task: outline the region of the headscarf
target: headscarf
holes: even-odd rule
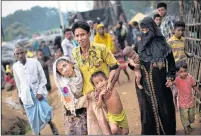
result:
[[[138,52],[141,59],[142,60],[146,62],[153,60],[153,59],[162,58],[166,57],[171,51],[171,49],[167,43],[165,38],[162,34],[152,18],[148,17],[145,17],[140,23],[140,27],[143,28],[149,28],[149,30],[146,34],[142,34],[141,41],[139,43],[138,48]]]
[[[54,78],[56,85],[57,86],[59,91],[58,92],[61,97],[62,102],[66,108],[70,110],[72,114],[76,115],[75,111],[76,107],[76,105],[78,102],[78,97],[79,99],[82,95],[83,81],[82,75],[79,69],[76,65],[73,65],[76,76],[77,77],[67,78],[59,74],[57,71],[56,65],[59,60],[63,59],[73,64],[73,62],[67,57],[60,57],[54,62],[53,66],[53,70]]]
[[[103,24],[99,24],[98,26],[97,24],[97,30],[96,28],[97,32],[94,38],[94,42],[96,43],[100,43],[106,45],[107,49],[108,48],[113,54],[115,50],[114,44],[113,44],[111,35],[107,33],[104,33],[104,36],[102,36],[98,33],[98,29],[102,27],[104,27],[104,25]]]

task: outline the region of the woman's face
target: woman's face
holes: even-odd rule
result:
[[[68,61],[60,61],[57,65],[57,70],[62,76],[67,77],[72,77],[74,75],[74,71],[73,66],[72,64],[67,62]]]
[[[103,36],[104,34],[104,27],[100,27],[98,30],[98,33]]]
[[[149,32],[149,28],[140,28],[140,31],[144,34],[148,33]]]

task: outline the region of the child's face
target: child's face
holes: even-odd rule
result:
[[[183,79],[185,79],[187,77],[188,73],[187,69],[181,67],[178,72],[178,76]]]
[[[58,58],[62,56],[63,55],[61,51],[62,50],[57,50],[55,53],[55,57]]]
[[[38,55],[39,58],[42,58],[43,56],[43,52],[42,51],[38,51],[37,55]]]
[[[177,38],[181,38],[182,35],[183,37],[185,29],[182,27],[177,27],[176,29],[175,27],[174,34]]]
[[[160,26],[161,22],[161,17],[155,17],[154,22],[158,25],[156,26]]]
[[[92,80],[96,89],[99,89],[97,90],[101,89],[101,88],[106,86],[107,80],[101,75],[99,75],[95,77],[94,76]]]
[[[58,63],[57,68],[57,70],[62,76],[67,77],[72,77],[74,73],[73,65],[72,64],[65,61],[60,61],[62,62]]]

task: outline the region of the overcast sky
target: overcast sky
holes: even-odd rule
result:
[[[22,9],[20,10],[25,10],[32,9],[30,8],[36,6],[47,7],[51,7],[58,8],[58,1],[2,1],[2,17],[4,17],[15,12],[16,11]],[[77,8],[77,11],[84,11],[91,10],[93,7],[93,1],[59,1],[61,9],[61,11],[65,12],[68,11],[72,11],[73,9],[75,12]]]

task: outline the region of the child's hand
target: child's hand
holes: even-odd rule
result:
[[[170,87],[174,84],[173,83],[172,81],[168,79],[165,85],[167,86],[165,87]]]
[[[108,90],[104,89],[100,92],[100,96],[103,96],[106,92]]]
[[[92,95],[93,94],[90,93],[86,94],[87,99],[92,99]]]

